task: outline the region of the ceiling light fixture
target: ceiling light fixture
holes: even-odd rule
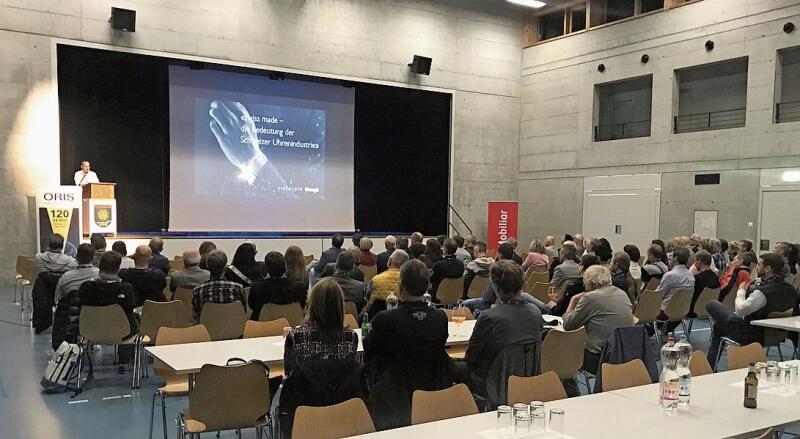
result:
[[[546,3],[542,1],[534,0],[507,0],[508,2],[513,3],[519,5],[535,8],[541,8],[547,5],[546,4]]]

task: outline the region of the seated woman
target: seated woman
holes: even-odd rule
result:
[[[308,300],[308,320],[291,331],[285,340],[284,359],[285,372],[288,377],[298,364],[308,359],[328,359],[355,360],[359,339],[357,335],[353,330],[343,328],[344,306],[342,290],[334,278],[326,278],[319,281],[311,290]]]
[[[424,253],[420,256],[419,260],[426,264],[427,268],[430,269],[433,267],[433,264],[443,259],[442,247],[438,240],[433,239],[429,239],[426,243],[426,249]]]
[[[263,280],[264,278],[264,266],[262,262],[258,262],[254,259],[257,252],[255,245],[251,243],[243,243],[237,248],[230,266],[225,271],[224,276],[226,280],[238,283],[246,288],[251,286],[253,282]]]
[[[358,245],[361,251],[360,264],[362,266],[372,266],[376,265],[377,261],[377,255],[371,251],[373,246],[373,242],[369,237],[364,237],[360,239],[360,240]]]
[[[286,276],[290,279],[302,283],[307,286],[309,284],[308,273],[306,267],[305,257],[301,248],[295,245],[289,246],[284,254],[286,267]]]
[[[568,331],[575,330],[583,326],[586,331],[586,345],[584,356],[583,369],[593,374],[597,372],[601,352],[611,334],[619,327],[627,327],[633,324],[632,305],[626,293],[612,285],[610,269],[600,265],[588,267],[583,274],[583,281],[587,292],[573,296],[563,317],[563,328]]]
[[[545,268],[549,267],[549,258],[546,254],[546,250],[541,240],[535,240],[531,242],[528,255],[522,265],[523,272],[527,272],[528,268],[532,266],[537,267]]]

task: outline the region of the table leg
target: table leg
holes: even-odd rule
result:
[[[191,395],[193,391],[194,385],[195,375],[194,373],[190,373],[188,377],[188,382],[189,394]]]

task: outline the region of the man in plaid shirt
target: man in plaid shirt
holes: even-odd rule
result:
[[[246,303],[243,286],[237,283],[225,280],[223,276],[227,263],[227,255],[222,251],[217,250],[210,253],[207,257],[207,268],[211,275],[210,280],[194,288],[192,301],[194,317],[194,321],[199,321],[202,309],[205,303],[230,303],[236,301],[240,301],[246,313]]]

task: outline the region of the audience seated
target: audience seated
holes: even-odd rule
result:
[[[226,280],[234,282],[246,287],[251,286],[253,282],[263,280],[264,278],[264,266],[262,262],[254,260],[258,250],[253,243],[246,242],[238,246],[230,266],[226,268],[224,276]]]
[[[353,268],[347,272],[349,278],[362,282],[364,281],[364,273],[358,268],[361,255],[361,250],[357,247],[350,247],[344,252],[340,253],[340,255],[346,252],[351,254],[353,261]],[[318,278],[324,278],[333,276],[336,271],[336,261],[332,263],[326,264],[325,268]]]
[[[266,276],[264,280],[253,282],[248,299],[248,303],[252,311],[251,320],[259,320],[260,313],[263,306],[268,303],[280,304],[299,303],[304,308],[306,304],[307,290],[307,285],[287,277],[285,257],[280,253],[275,251],[267,253],[265,257]]]
[[[713,262],[712,254],[704,250],[700,250],[695,256],[694,268],[698,272],[694,276],[694,290],[689,313],[687,317],[693,318],[697,316],[693,311],[697,300],[705,288],[712,288],[710,289],[720,288],[720,278],[710,269]]]
[[[563,318],[563,328],[568,331],[575,330],[583,326],[586,331],[586,345],[584,356],[583,369],[596,375],[601,352],[609,337],[616,328],[633,325],[632,305],[626,293],[612,285],[610,271],[604,265],[595,265],[587,268],[583,274],[583,283],[587,292],[577,294],[572,297]]]
[[[396,294],[399,290],[400,278],[400,269],[405,262],[409,260],[408,254],[402,250],[395,250],[388,260],[388,268],[383,272],[373,277],[368,284],[366,290],[366,298],[369,304],[368,308],[371,312],[372,303],[378,300],[385,301],[391,292]]]
[[[559,297],[555,303],[549,304],[551,310],[550,314],[558,316],[562,316],[566,311],[569,304],[573,296],[586,292],[582,276],[588,268],[594,265],[600,265],[600,262],[596,255],[589,253],[581,257],[581,276],[568,283],[564,290],[564,294]]]
[[[538,267],[546,269],[549,267],[549,258],[546,253],[543,243],[539,240],[533,240],[530,245],[529,250],[530,250],[526,258],[522,264],[522,268],[523,272],[527,272],[528,268],[532,267]]]
[[[457,246],[455,253],[455,257],[458,261],[462,262],[462,265],[466,265],[471,259],[469,252],[463,248],[464,246],[464,239],[461,235],[456,235],[452,238]]]
[[[377,269],[377,273],[379,274],[386,270],[388,265],[388,261],[395,249],[396,239],[393,235],[389,235],[385,238],[384,243],[385,251],[377,255],[376,261]]]
[[[559,258],[562,262],[554,269],[550,284],[556,291],[560,291],[565,283],[580,276],[580,268],[576,254],[576,248],[571,242],[567,241],[562,244]]]
[[[636,245],[628,244],[623,247],[623,251],[629,256],[630,260],[630,267],[628,271],[631,277],[636,285],[637,291],[642,291],[642,268],[639,264],[639,260],[641,256],[639,249]]]
[[[294,245],[290,245],[284,254],[286,267],[286,274],[288,278],[301,283],[307,287],[309,283],[308,272],[306,269],[305,257],[301,247]]]
[[[170,268],[169,259],[161,254],[164,245],[162,237],[154,237],[150,239],[149,244],[152,254],[149,264],[150,267],[159,269],[165,277],[169,274]]]
[[[209,270],[201,269],[199,265],[201,261],[201,257],[198,251],[192,249],[183,251],[183,257],[184,269],[174,271],[170,276],[170,290],[174,293],[178,287],[193,288],[210,279],[210,275]]]
[[[730,310],[718,301],[709,302],[706,307],[709,314],[714,321],[712,332],[712,340],[707,356],[710,364],[716,364],[719,345],[722,337],[728,337],[743,345],[755,342],[763,343],[764,327],[749,324],[752,320],[767,319],[771,312],[781,312],[792,309],[795,315],[798,313],[798,304],[800,297],[797,290],[785,281],[783,276],[784,264],[782,257],[773,253],[765,253],[760,256],[756,270],[759,282],[755,284],[751,284],[744,282],[739,285],[736,294],[734,311]]]
[[[426,241],[426,249],[424,253],[418,259],[425,263],[428,269],[432,269],[433,265],[437,262],[443,259],[442,249],[441,245],[437,239],[430,239]]]
[[[472,259],[475,259],[474,253],[474,249],[475,245],[478,241],[477,237],[471,234],[468,234],[468,235],[464,237],[464,248],[469,254]]]
[[[326,359],[355,360],[359,340],[358,336],[354,331],[344,328],[342,324],[344,316],[344,305],[342,299],[342,291],[335,280],[331,278],[322,280],[312,288],[308,298],[308,320],[293,329],[285,339],[284,362],[284,368],[286,375],[290,375],[299,363],[312,359]],[[267,256],[273,255],[273,267],[277,265],[277,252],[270,252]]]
[[[672,260],[672,269],[668,272],[664,274],[657,290],[664,293],[661,307],[662,313],[661,319],[667,318],[663,312],[666,308],[669,301],[674,293],[679,290],[694,290],[694,277],[689,271],[687,267],[691,256],[689,248],[684,247],[678,247],[673,251]]]
[[[34,258],[34,267],[35,275],[47,272],[54,273],[64,273],[75,268],[77,265],[75,259],[63,253],[64,241],[64,237],[57,233],[50,236],[48,242],[48,251],[36,254]]]
[[[120,270],[124,269],[133,268],[135,265],[133,259],[128,257],[127,247],[124,241],[117,240],[112,245],[112,250],[117,252],[122,256],[122,260],[120,266]]]
[[[95,255],[93,265],[98,266],[101,256],[106,250],[106,246],[107,246],[105,238],[102,234],[97,233],[93,233],[90,237],[90,244],[94,247],[95,251]]]
[[[410,260],[403,264],[400,273],[399,297],[401,301],[398,308],[381,312],[373,318],[371,330],[363,340],[365,362],[372,371],[372,400],[375,424],[378,430],[410,425],[411,396],[415,390],[441,390],[452,385],[451,363],[445,349],[448,333],[448,319],[444,311],[430,306],[422,299],[429,285],[429,275],[425,264],[417,260]],[[402,251],[398,250],[392,255],[393,260]]]
[[[555,240],[554,236],[548,235],[543,240],[543,246],[544,244],[546,254],[551,261],[557,257],[558,257],[558,250],[555,245]]]
[[[623,252],[616,252],[613,256],[610,268],[612,277],[612,284],[621,290],[625,291],[632,303],[633,303],[638,295],[638,291],[635,283],[629,272],[631,264],[631,260],[627,253]]]
[[[209,253],[217,249],[215,244],[210,241],[204,241],[199,247],[199,252],[201,260],[199,267],[204,270],[207,270],[206,263],[206,259]]]
[[[459,278],[463,276],[464,272],[464,265],[462,261],[458,259],[456,254],[458,247],[455,239],[450,238],[445,241],[444,247],[445,251],[445,255],[442,260],[435,263],[432,268],[432,274],[430,278],[431,289],[430,293],[434,301],[436,301],[436,295],[439,285],[444,278]]]
[[[365,266],[375,266],[377,262],[377,255],[372,252],[373,243],[372,239],[368,237],[363,237],[360,241],[358,246],[361,251],[360,265]]]
[[[135,302],[137,307],[143,305],[146,300],[161,302],[166,301],[163,291],[166,286],[166,278],[163,272],[159,269],[149,265],[151,258],[151,248],[146,245],[139,245],[135,250],[133,257],[135,268],[119,270],[119,276],[123,281],[132,285],[135,293]]]
[[[56,303],[64,296],[74,291],[77,291],[84,282],[95,279],[99,276],[99,269],[92,264],[94,259],[95,249],[89,244],[84,243],[78,246],[76,257],[77,266],[63,274],[60,278],[56,286],[55,295],[55,301]]]
[[[793,251],[793,245],[790,243],[781,241],[776,243],[773,249],[773,253],[774,253],[781,257],[784,262],[784,268],[780,275],[786,276],[792,274],[792,268],[789,262],[789,258]]]
[[[579,256],[583,256],[586,251],[584,241],[585,237],[581,234],[575,234],[572,240],[575,244],[576,248],[576,255]]]
[[[331,240],[332,247],[327,250],[323,251],[316,264],[314,267],[315,273],[319,276],[324,270],[326,265],[330,263],[335,263],[337,256],[343,251],[342,246],[344,243],[344,239],[342,235],[336,234]]]
[[[337,283],[343,292],[345,301],[351,301],[355,303],[359,314],[365,303],[365,286],[363,282],[350,277],[350,273],[355,269],[355,262],[353,254],[349,252],[341,252],[337,258],[336,266],[332,277]]]
[[[465,359],[469,369],[474,391],[479,395],[487,397],[486,380],[492,366],[507,346],[541,343],[543,327],[542,315],[539,309],[521,298],[524,279],[521,267],[509,260],[500,260],[491,264],[490,278],[498,298],[496,307],[482,311],[477,320],[467,348]],[[507,358],[503,361],[514,362],[515,358]]]
[[[517,239],[513,237],[509,237],[506,242],[507,242],[512,245],[513,252],[513,256],[511,260],[516,264],[521,266],[523,262],[522,258],[518,255],[516,250],[517,250],[518,243]]]
[[[421,232],[414,232],[410,238],[410,245],[408,251],[409,257],[413,259],[417,259],[425,252],[426,248],[425,244],[423,243],[424,237]]]
[[[641,270],[642,278],[642,283],[645,287],[653,278],[660,280],[669,269],[666,264],[666,263],[661,260],[664,255],[664,247],[657,244],[651,244],[648,249],[645,263]]]
[[[752,268],[755,262],[749,253],[742,253],[736,255],[720,279],[720,292],[719,301],[722,302],[727,295],[736,287],[744,283],[750,284]]]
[[[80,306],[104,306],[116,304],[120,305],[128,319],[130,327],[129,337],[139,332],[138,321],[133,311],[135,305],[135,293],[132,285],[121,280],[118,274],[121,256],[113,251],[104,252],[99,262],[99,275],[97,279],[84,282],[80,287],[78,293]],[[130,363],[133,345],[119,345],[117,349],[120,374],[124,373],[126,365]]]
[[[241,284],[236,282],[230,281],[223,278],[226,269],[227,257],[225,253],[219,250],[210,252],[207,258],[207,266],[210,273],[210,277],[209,281],[205,282],[194,288],[192,302],[194,320],[199,321],[202,309],[205,303],[229,303],[237,301],[241,302],[244,309],[246,312],[246,304],[244,294],[244,290]]]
[[[466,300],[471,283],[475,277],[489,277],[489,268],[495,261],[491,258],[486,256],[487,244],[479,241],[474,244],[473,249],[474,259],[467,264],[464,271],[464,288],[463,296]]]

